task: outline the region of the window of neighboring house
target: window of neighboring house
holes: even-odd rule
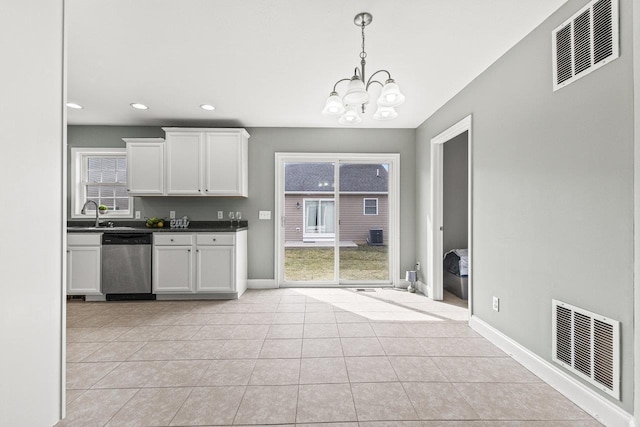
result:
[[[378,199],[376,198],[365,198],[363,204],[364,202],[364,215],[378,215]]]
[[[99,215],[103,218],[124,217],[128,218],[132,217],[133,208],[132,197],[129,197],[127,190],[127,162],[125,148],[106,148],[102,149],[88,148],[71,148],[72,161],[71,196],[72,201],[71,214],[72,218],[86,218],[95,216],[95,206],[91,204],[87,205],[85,214],[81,213],[83,205],[90,200],[95,202],[98,206],[105,205],[108,209],[107,213]]]

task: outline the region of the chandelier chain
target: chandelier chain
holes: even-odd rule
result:
[[[361,51],[360,56],[362,59],[366,58],[367,54],[365,51],[365,36],[364,29],[365,31],[365,26],[364,19],[361,25],[362,43],[362,53]]]

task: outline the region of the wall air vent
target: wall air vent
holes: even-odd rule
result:
[[[556,91],[619,57],[618,0],[593,0],[552,32],[553,68],[553,90]]]
[[[552,360],[582,378],[594,385],[599,389],[619,400],[620,399],[619,384],[620,365],[619,322],[556,300],[552,300]]]

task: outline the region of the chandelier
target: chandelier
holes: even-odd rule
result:
[[[362,39],[362,51],[360,55],[361,68],[355,67],[353,77],[341,79],[336,82],[323,110],[322,114],[333,116],[340,116],[337,123],[345,125],[354,125],[360,123],[362,119],[358,112],[358,107],[365,113],[365,107],[369,102],[369,87],[375,83],[379,84],[383,88],[377,102],[377,109],[372,118],[379,120],[391,120],[397,117],[396,107],[402,104],[406,100],[388,70],[379,70],[372,74],[366,82],[365,66],[367,54],[365,50],[365,27],[372,22],[372,14],[365,12],[355,15],[354,24],[361,27]],[[338,83],[349,81],[345,95],[341,99],[336,89]],[[384,84],[373,77],[380,73],[386,73],[387,78]]]

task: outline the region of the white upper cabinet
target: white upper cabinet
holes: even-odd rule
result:
[[[167,195],[198,195],[203,194],[202,189],[202,148],[204,136],[202,132],[182,131],[166,131],[166,153],[167,157],[166,162],[167,168],[166,173]]]
[[[243,130],[206,132],[204,141],[205,147],[205,181],[205,191],[207,195],[248,196],[248,133]]]
[[[123,138],[126,144],[127,166],[127,190],[130,195],[160,195],[164,194],[164,138]]]
[[[166,195],[175,195],[241,196],[248,197],[248,142],[249,134],[243,129],[183,128],[163,128],[166,133]]]

